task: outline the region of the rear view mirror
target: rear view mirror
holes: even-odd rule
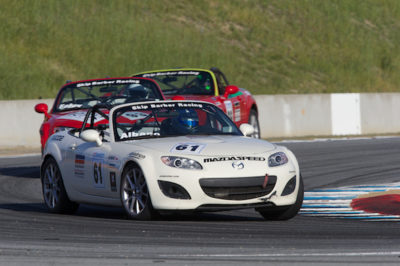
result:
[[[235,94],[239,92],[239,88],[237,86],[233,85],[229,85],[225,87],[225,91],[224,96],[226,98],[228,98],[229,95]]]
[[[38,103],[40,104],[37,104],[34,108],[37,113],[42,113],[47,117],[45,118],[49,118],[50,117],[48,113],[48,108],[47,104],[43,103]]]
[[[81,132],[80,137],[82,139],[87,142],[96,142],[98,147],[102,145],[102,143],[99,132],[96,130],[92,129],[88,129]]]
[[[254,127],[252,125],[245,123],[240,125],[240,130],[243,134],[243,135],[247,137],[251,136],[254,132]]]

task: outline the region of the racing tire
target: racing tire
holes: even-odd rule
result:
[[[250,137],[259,139],[260,137],[260,129],[258,117],[257,111],[251,108],[249,116],[248,123],[253,126],[254,130],[254,132]]]
[[[70,214],[75,213],[79,206],[77,203],[70,201],[64,186],[62,176],[59,168],[57,163],[54,158],[48,158],[44,163],[42,168],[41,175],[42,190],[44,202],[49,211],[53,213],[66,214]]]
[[[296,199],[296,202],[292,205],[284,207],[285,208],[280,207],[272,208],[257,208],[256,211],[257,211],[265,218],[263,219],[277,221],[288,220],[296,216],[300,209],[301,208],[304,196],[304,186],[303,181],[301,175],[300,176],[300,182],[298,192]]]
[[[151,220],[157,216],[157,212],[153,209],[149,192],[145,178],[143,172],[140,167],[130,162],[125,168],[122,174],[120,192],[121,202],[123,206],[126,213],[130,219],[141,220]]]

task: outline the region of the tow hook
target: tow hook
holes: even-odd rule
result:
[[[264,198],[259,199],[264,202],[268,202],[272,197],[276,195],[276,191],[275,190],[272,194]]]

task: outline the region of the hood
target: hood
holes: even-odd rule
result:
[[[183,136],[179,137],[170,137],[136,141],[129,143],[137,146],[170,154],[168,153],[180,154],[210,156],[223,155],[244,155],[257,154],[274,150],[276,146],[264,140],[262,140],[240,136]]]

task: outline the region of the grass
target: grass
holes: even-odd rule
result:
[[[228,1],[184,0],[171,1],[165,0],[132,1],[118,0],[66,0],[62,1],[42,0],[0,0],[0,93],[0,100],[15,99],[53,98],[65,80],[76,80],[112,76],[124,76],[147,70],[180,67],[194,67],[209,68],[215,65],[225,72],[231,83],[247,88],[255,94],[359,92],[400,92],[400,1],[394,0],[298,0],[294,1],[282,0],[232,0]]]

